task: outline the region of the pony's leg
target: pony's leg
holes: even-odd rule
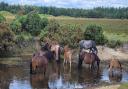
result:
[[[99,71],[100,59],[98,62],[97,60],[97,66]]]
[[[91,69],[94,69],[94,61],[91,65]]]
[[[63,66],[64,66],[66,60],[65,59],[64,57]]]
[[[32,62],[30,62],[30,74],[32,74],[32,69],[33,71],[32,66]]]

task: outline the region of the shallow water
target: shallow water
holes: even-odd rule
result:
[[[119,83],[124,82],[128,82],[128,73],[124,71],[122,74],[122,76],[117,78],[110,78],[108,75],[108,70],[107,68],[102,66],[102,63],[99,71],[92,71],[86,66],[81,69],[83,70],[78,70],[77,68],[77,64],[72,64],[72,68],[70,69],[68,65],[63,66],[62,64],[58,65],[54,62],[50,62],[45,76],[44,77],[43,73],[31,74],[29,72],[29,61],[22,61],[21,63],[20,61],[20,66],[11,66],[0,64],[0,88],[3,89],[39,89],[45,88],[56,89],[72,89],[77,88],[83,89],[81,88],[86,88],[98,85],[105,82],[111,84],[116,82]]]

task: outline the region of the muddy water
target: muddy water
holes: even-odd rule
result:
[[[73,63],[72,66],[71,70],[68,65],[63,66],[62,64],[59,65],[54,62],[50,62],[45,76],[44,77],[43,73],[39,73],[31,75],[29,72],[29,61],[25,61],[25,60],[23,61],[19,61],[19,64],[21,65],[9,66],[4,64],[0,64],[0,89],[41,89],[45,88],[54,89],[68,89],[81,88],[79,89],[88,88],[94,86],[99,85],[103,83],[107,83],[111,84],[115,83],[128,82],[128,74],[125,70],[120,77],[112,78],[108,76],[108,71],[106,67],[101,64],[100,66],[100,70],[98,71],[92,71],[87,67],[89,66],[84,66],[81,71],[77,69],[77,64]]]

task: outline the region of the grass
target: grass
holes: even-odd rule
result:
[[[125,83],[121,84],[119,88],[117,89],[128,89],[128,83]]]

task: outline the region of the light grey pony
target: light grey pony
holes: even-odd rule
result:
[[[81,40],[79,43],[80,49],[80,53],[82,49],[87,49],[85,50],[90,49],[90,52],[97,54],[98,52],[98,50],[97,50],[95,41],[91,40]]]

